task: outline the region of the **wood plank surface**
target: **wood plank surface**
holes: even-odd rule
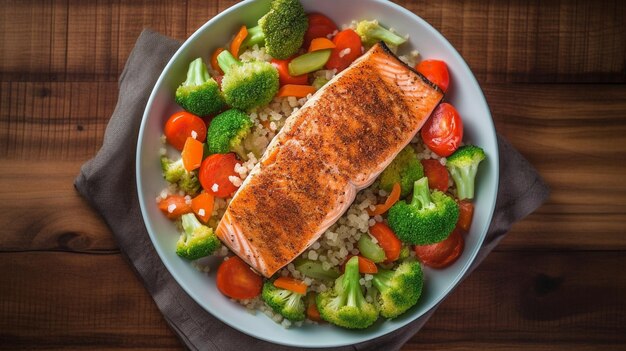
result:
[[[551,349],[600,350],[626,349],[626,229],[626,185],[626,2],[615,0],[510,0],[506,1],[456,0],[422,1],[397,0],[399,4],[416,13],[442,32],[467,61],[483,88],[499,132],[509,139],[536,167],[553,190],[546,205],[515,226],[497,249],[445,302],[429,323],[402,349],[406,350],[443,349],[462,350]],[[207,20],[238,1],[160,0],[127,2],[110,0],[3,0],[0,9],[0,214],[0,349],[181,349],[181,344],[167,326],[153,302],[121,255],[105,223],[74,190],[72,183],[81,165],[98,151],[109,118],[117,100],[117,80],[139,33],[145,26],[183,41]]]

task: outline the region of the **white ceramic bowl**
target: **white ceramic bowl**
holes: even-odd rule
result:
[[[244,1],[219,14],[201,27],[185,42],[172,58],[160,76],[148,101],[139,133],[136,169],[137,186],[143,217],[154,246],[169,271],[186,292],[201,306],[228,325],[257,338],[280,344],[303,347],[329,347],[353,344],[369,340],[395,330],[418,318],[438,303],[457,285],[475,257],[490,223],[496,199],[498,180],[498,152],[495,131],[488,106],[477,81],[460,55],[440,33],[416,15],[390,1],[382,0],[301,0],[308,12],[320,12],[330,17],[339,25],[362,19],[377,19],[384,25],[410,35],[409,43],[404,44],[405,51],[417,49],[423,58],[443,59],[451,72],[451,87],[446,97],[460,112],[465,126],[465,141],[479,145],[485,150],[488,158],[481,164],[476,185],[475,212],[471,231],[466,237],[466,248],[459,260],[450,267],[442,270],[425,269],[426,282],[422,296],[417,305],[399,318],[392,320],[381,319],[373,326],[365,330],[352,331],[326,324],[286,329],[272,321],[262,313],[251,315],[241,306],[224,297],[215,286],[214,273],[207,275],[196,270],[192,265],[175,254],[176,227],[157,210],[154,199],[166,185],[161,175],[159,159],[160,138],[165,121],[174,112],[180,110],[173,98],[176,87],[184,80],[187,67],[192,59],[201,56],[208,62],[210,53],[216,48],[225,44],[242,24],[252,26],[269,9],[269,1]]]

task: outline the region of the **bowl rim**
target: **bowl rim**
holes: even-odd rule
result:
[[[172,273],[173,267],[165,257],[164,249],[160,245],[156,245],[157,239],[155,232],[147,214],[147,205],[143,198],[143,189],[141,165],[142,161],[143,140],[151,110],[166,74],[194,39],[221,17],[248,5],[255,1],[242,1],[220,12],[206,22],[184,41],[176,51],[163,69],[153,88],[145,107],[139,131],[136,149],[135,174],[137,189],[142,218],[153,245],[161,261],[175,280],[190,297],[211,315],[227,325],[245,334],[271,343],[295,347],[304,347],[313,348],[346,346],[352,343],[333,342],[316,345],[304,345],[292,342],[273,339],[263,334],[244,329],[206,308],[197,294],[184,280]],[[500,173],[499,168],[499,150],[494,122],[490,109],[481,87],[466,61],[447,39],[447,38],[425,20],[402,6],[387,0],[369,0],[401,12],[412,20],[420,23],[426,29],[441,39],[441,43],[461,64],[470,74],[471,83],[477,87],[480,99],[477,103],[485,106],[489,123],[483,126],[495,139],[493,154],[489,159],[495,170],[494,190],[486,221],[487,225],[481,230],[477,244],[469,254],[468,258],[458,273],[448,285],[431,299],[432,302],[426,305],[423,313],[411,318],[407,318],[397,324],[389,330],[382,333],[368,333],[359,343],[366,342],[393,332],[422,317],[427,314],[440,303],[455,289],[468,272],[485,240],[488,229],[493,218],[498,191]]]

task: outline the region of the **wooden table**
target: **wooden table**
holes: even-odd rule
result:
[[[436,1],[398,1],[440,30],[466,59],[483,87],[498,129],[536,166],[552,188],[551,200],[515,228],[483,265],[452,294],[422,331],[405,346],[405,350],[430,349],[626,349],[626,117],[626,7],[623,1],[464,1],[440,0]],[[108,228],[72,187],[81,164],[93,156],[101,145],[104,129],[117,101],[117,80],[137,36],[145,26],[182,40],[207,20],[236,1],[159,0],[145,1],[18,0],[1,2],[0,21],[0,348],[147,349],[181,349],[181,344],[167,326],[154,303],[119,252]]]

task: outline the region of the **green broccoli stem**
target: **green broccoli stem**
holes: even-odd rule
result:
[[[257,25],[257,26],[250,28],[247,29],[248,33],[248,35],[242,44],[242,47],[245,48],[251,47],[255,45],[263,46],[265,43],[265,35],[263,31],[262,30],[260,25]]]
[[[372,30],[371,35],[373,37],[383,41],[388,44],[395,45],[393,46],[398,46],[406,42],[406,39],[382,27],[378,27],[377,29]]]
[[[233,56],[228,50],[225,50],[219,54],[217,58],[218,64],[219,66],[225,74],[229,74],[227,73],[230,72],[233,65],[242,65],[242,63]]]
[[[478,162],[468,167],[453,167],[450,172],[455,182],[457,189],[457,196],[460,200],[467,199],[471,199],[474,197],[475,179],[478,167]]]
[[[375,274],[372,280],[373,283],[376,288],[381,292],[389,288],[389,283],[391,280],[394,274],[394,272],[390,270],[380,269],[377,274]]]
[[[412,205],[421,210],[432,205],[432,202],[430,196],[430,191],[427,177],[424,177],[414,182]]]
[[[182,221],[182,225],[184,232],[185,236],[186,234],[185,240],[189,237],[193,236],[193,232],[198,228],[202,226],[202,225],[193,213],[190,213],[186,214],[181,217]]]
[[[202,58],[198,58],[193,61],[190,64],[187,72],[187,76],[186,80],[182,85],[189,86],[197,86],[201,85],[205,83],[211,79],[206,66],[202,60]]]
[[[360,278],[359,270],[358,257],[355,256],[349,260],[345,267],[345,272],[343,278],[343,287],[344,295],[347,295],[346,305],[360,307],[362,303],[364,298],[361,291],[359,282]]]
[[[235,153],[239,158],[241,160],[245,162],[248,161],[248,157],[246,153],[242,144],[238,144],[240,145],[231,146],[231,151],[235,152]]]

